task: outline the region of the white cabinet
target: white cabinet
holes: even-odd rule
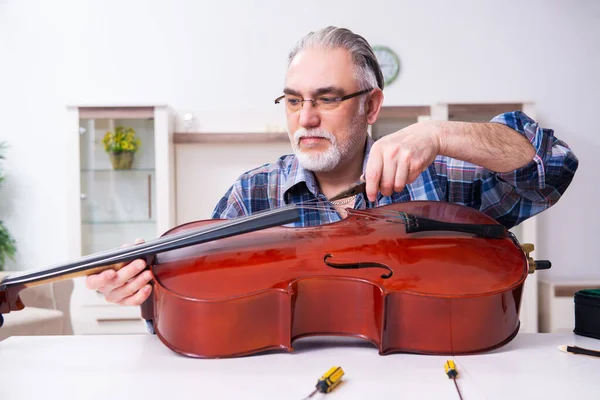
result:
[[[173,130],[172,114],[168,106],[73,106],[68,108],[68,135],[73,138],[69,161],[73,174],[70,178],[70,208],[72,212],[68,221],[72,234],[71,258],[76,259],[85,255],[117,248],[138,238],[149,240],[157,238],[175,224]],[[85,278],[76,278],[71,307],[74,334],[116,334],[146,332],[145,324],[140,315],[140,308],[119,306],[106,302],[102,295],[85,287]],[[107,131],[113,132],[119,126],[132,129],[142,142],[129,169],[115,169],[104,147],[103,138]]]

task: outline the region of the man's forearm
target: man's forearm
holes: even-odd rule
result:
[[[531,143],[526,138],[508,126],[498,123],[475,123],[452,121],[435,121],[439,129],[440,153],[446,156],[473,163],[495,172],[508,172],[519,168],[531,162],[535,154],[535,150]]]

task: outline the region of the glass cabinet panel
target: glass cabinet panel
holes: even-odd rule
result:
[[[81,234],[82,256],[120,246],[126,243],[132,244],[136,238],[153,238],[156,234],[156,198],[154,133],[154,118],[119,119],[105,118],[79,118],[80,142],[81,225]],[[108,130],[112,132],[119,126],[133,129],[141,143],[133,158],[131,169],[114,169],[109,154],[105,151],[103,139]]]

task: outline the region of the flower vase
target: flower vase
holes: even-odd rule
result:
[[[122,170],[131,169],[134,157],[134,152],[124,151],[120,152],[113,152],[109,153],[109,156],[114,170]]]

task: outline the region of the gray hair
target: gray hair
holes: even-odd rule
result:
[[[294,49],[290,52],[288,60],[290,64],[294,58],[300,51],[310,47],[318,46],[327,49],[345,48],[351,55],[355,69],[354,76],[358,82],[359,90],[378,87],[383,90],[384,84],[383,75],[375,55],[372,48],[366,40],[361,36],[347,29],[330,26],[314,32],[310,32],[297,43]]]

